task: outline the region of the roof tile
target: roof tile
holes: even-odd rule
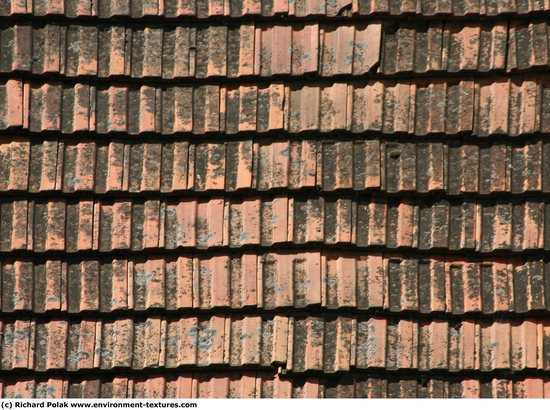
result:
[[[19,0],[12,4],[8,4],[0,9],[2,15],[32,14],[36,16],[53,15],[63,15],[69,18],[84,16],[96,16],[105,19],[115,16],[122,16],[137,19],[148,16],[155,16],[171,18],[183,16],[192,16],[202,19],[218,16],[236,17],[260,15],[264,16],[287,15],[302,17],[312,16],[333,17],[356,15],[367,16],[375,14],[392,15],[413,14],[411,15],[439,16],[452,15],[459,16],[482,15],[492,16],[510,13],[526,14],[547,11],[550,7],[545,0],[528,2],[512,0],[502,2],[490,1],[486,4],[477,0],[458,1],[440,0],[435,1],[421,0],[342,0],[335,2],[320,0],[301,0],[295,3],[284,0],[265,0],[257,3],[244,0],[233,1],[225,6],[218,0],[199,0],[191,2],[183,2],[179,0],[166,0],[162,6],[156,1],[131,3],[127,0],[122,1],[104,0],[98,4],[83,0],[74,1],[64,0],[34,0],[35,5],[27,0]]]
[[[2,261],[2,311],[67,312],[136,310],[165,309],[169,311],[196,309],[261,307],[266,310],[320,306],[327,309],[352,308],[364,311],[416,312],[425,313],[446,312],[456,316],[468,313],[492,314],[498,312],[524,313],[549,310],[547,278],[549,273],[547,263],[539,259],[491,258],[481,261],[471,261],[450,257],[423,258],[389,254],[372,254],[368,256],[332,251],[312,251],[297,253],[281,252],[258,255],[250,252],[234,255],[201,256],[191,254],[166,258],[97,260],[67,261],[56,259],[32,262],[22,259]]]
[[[396,202],[376,198],[355,200],[342,198],[276,196],[270,199],[251,198],[236,200],[229,198],[195,199],[189,198],[178,201],[140,200],[69,201],[62,199],[28,201],[24,200],[5,200],[0,208],[5,232],[1,245],[4,251],[28,249],[36,252],[59,251],[75,252],[93,249],[103,252],[119,249],[138,250],[160,248],[170,249],[196,247],[200,249],[219,247],[239,248],[248,245],[268,246],[277,243],[295,243],[351,244],[361,247],[385,246],[389,248],[444,249],[454,250],[469,249],[485,253],[505,250],[515,252],[547,248],[546,203],[537,199],[514,203],[497,200],[450,202],[446,199],[423,202],[419,199]]]
[[[423,380],[407,378],[400,380],[389,377],[355,375],[343,378],[337,382],[331,379],[321,379],[314,377],[293,379],[283,378],[268,372],[241,371],[209,376],[199,373],[184,373],[173,376],[129,376],[122,374],[103,378],[85,377],[70,377],[6,378],[2,379],[2,398],[59,398],[63,397],[78,398],[127,398],[152,397],[175,398],[207,398],[264,397],[269,398],[300,397],[351,398],[349,397],[374,398],[399,397],[399,391],[420,398],[459,398],[463,397],[502,398],[542,398],[547,396],[549,383],[547,379],[530,377],[522,379],[510,380],[496,378],[488,379],[458,379],[424,378]]]
[[[0,139],[0,168],[8,176],[0,185],[0,192],[28,191],[34,193],[58,190],[68,193],[90,191],[99,194],[110,192],[122,192],[233,191],[239,189],[252,189],[260,191],[283,189],[295,190],[319,188],[323,191],[347,190],[362,191],[366,189],[391,193],[406,192],[420,193],[443,192],[452,196],[468,193],[487,195],[505,192],[515,194],[548,192],[546,181],[542,176],[550,163],[548,144],[541,138],[519,143],[496,142],[490,145],[472,142],[399,142],[340,138],[336,140],[327,138],[320,141],[310,138],[283,140],[250,138],[224,142],[196,142],[184,140],[149,142],[124,142],[120,140],[48,139],[39,142],[32,138],[5,138]]]
[[[281,359],[291,372],[321,371],[326,373],[382,367],[389,370],[405,369],[461,371],[466,370],[490,371],[504,369],[519,371],[527,368],[547,370],[546,355],[547,338],[550,334],[547,321],[535,320],[489,322],[465,320],[450,323],[438,320],[424,320],[348,317],[325,318],[312,316],[290,319],[289,341],[277,335],[279,319],[252,316],[232,316],[214,315],[207,318],[186,317],[174,318],[150,317],[143,319],[70,320],[31,321],[6,319],[1,322],[4,336],[1,362],[3,369],[24,368],[40,371],[65,368],[70,371],[86,368],[112,369],[116,367],[132,369],[164,367],[225,365],[239,367],[245,365],[269,366]],[[33,350],[36,358],[31,358]]]
[[[548,0],[296,0],[199,0],[188,2],[177,0],[16,0],[0,6],[0,15],[8,18],[0,29],[0,189],[0,347],[0,397],[125,397],[129,398],[198,397],[549,397],[550,382],[542,376],[549,370],[550,322],[543,316],[550,308],[550,265],[543,254],[550,245],[548,165],[549,83],[543,72],[549,64]]]
[[[26,126],[21,115],[30,111],[30,131],[54,131],[71,132],[97,129],[98,133],[121,132],[136,134],[147,132],[162,132],[191,131],[195,133],[253,131],[261,132],[284,128],[288,132],[350,130],[354,132],[381,130],[385,133],[452,134],[469,131],[481,137],[491,135],[518,135],[542,132],[546,129],[546,117],[543,111],[546,93],[543,81],[527,76],[524,81],[504,79],[490,80],[482,79],[475,83],[476,106],[471,81],[462,81],[455,85],[442,82],[435,86],[422,83],[390,82],[359,84],[336,83],[319,86],[315,85],[291,86],[289,90],[290,96],[282,101],[282,87],[240,86],[238,95],[230,93],[228,101],[225,97],[228,88],[211,85],[193,87],[177,87],[162,90],[144,86],[137,88],[117,86],[95,88],[77,84],[71,88],[55,83],[34,84],[31,88],[29,107],[22,93],[23,82],[10,80],[0,87],[0,97],[8,109],[0,117],[0,125],[3,129]],[[183,108],[193,100],[193,113],[191,119],[188,112],[175,123],[174,114]],[[364,115],[364,93],[379,106],[372,107],[372,117]],[[69,111],[77,109],[78,115],[62,119],[59,114],[62,100]],[[443,106],[456,113],[443,119]],[[370,96],[373,91],[378,94],[377,99]],[[239,112],[238,116],[231,115],[232,110]],[[518,120],[510,123],[509,117]],[[238,111],[231,104],[241,107]]]
[[[309,23],[277,25],[261,23],[244,23],[232,27],[194,24],[161,28],[154,26],[141,28],[119,25],[103,27],[51,24],[38,28],[27,24],[7,26],[0,31],[0,43],[6,56],[0,67],[1,72],[23,71],[37,74],[52,73],[68,77],[89,76],[120,76],[157,79],[226,77],[231,78],[254,75],[260,76],[317,74],[323,77],[338,75],[361,75],[371,71],[387,74],[439,72],[506,71],[525,70],[549,65],[548,25],[542,21],[508,23],[505,19],[488,23],[436,22],[380,22],[344,24]],[[416,49],[430,52],[418,53]],[[537,43],[536,50],[530,45]]]

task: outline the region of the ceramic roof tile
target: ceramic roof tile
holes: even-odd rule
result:
[[[249,372],[222,373],[212,376],[206,376],[201,373],[183,373],[178,376],[130,376],[122,374],[106,378],[82,377],[68,377],[6,378],[2,379],[2,395],[6,398],[138,398],[142,397],[171,398],[237,398],[241,397],[254,398],[315,398],[319,397],[332,398],[376,398],[399,397],[403,394],[408,397],[429,398],[459,398],[463,397],[494,398],[547,398],[549,383],[547,379],[531,377],[522,379],[510,380],[496,378],[488,379],[425,378],[421,380],[412,378],[397,379],[389,377],[355,375],[344,378],[340,381],[313,377],[294,379],[282,378],[267,372]]]
[[[267,397],[550,397],[549,367],[550,325],[544,314],[550,310],[550,270],[545,253],[550,245],[549,178],[550,83],[544,71],[549,65],[548,0],[262,0],[138,0],[14,0],[0,5],[0,135],[0,308],[0,396],[25,398],[82,397],[160,398]]]
[[[140,319],[116,318],[103,319],[39,320],[4,319],[1,323],[4,338],[2,344],[1,365],[3,370],[20,369],[32,369],[38,372],[55,369],[67,370],[124,368],[137,370],[154,367],[173,368],[184,366],[200,367],[218,365],[233,367],[252,365],[264,367],[280,362],[292,373],[311,371],[330,373],[360,369],[383,368],[390,370],[406,369],[459,371],[470,370],[485,372],[500,370],[548,369],[550,363],[547,350],[550,333],[547,319],[504,320],[493,322],[478,320],[447,321],[441,320],[346,316],[328,317],[313,316],[301,317],[272,316],[264,317],[251,315],[237,316],[212,315],[208,317],[170,317],[152,316]]]
[[[231,247],[236,248],[252,245],[269,246],[279,243],[302,244],[347,244],[359,247],[378,247],[420,249],[474,250],[483,253],[499,251],[517,252],[548,249],[548,204],[541,199],[531,198],[523,202],[509,202],[498,199],[454,201],[444,200],[423,201],[420,197],[398,201],[375,197],[364,199],[287,196],[278,195],[272,198],[188,198],[177,201],[126,199],[93,201],[68,199],[4,200],[0,207],[1,228],[4,233],[0,246],[0,251],[25,250],[37,252],[62,251],[71,252],[93,250],[97,251],[159,249]]]
[[[461,259],[455,256],[426,258],[384,253],[365,255],[332,251],[310,251],[301,253],[280,252],[257,255],[250,252],[234,255],[201,256],[192,254],[164,258],[99,260],[90,258],[75,261],[52,258],[34,262],[22,259],[4,259],[1,266],[2,290],[1,308],[3,312],[87,312],[142,311],[160,309],[170,311],[221,308],[229,309],[258,308],[270,311],[274,309],[320,307],[327,310],[351,308],[363,311],[414,312],[425,314],[444,313],[455,315],[474,313],[490,315],[498,312],[523,313],[549,310],[548,291],[549,265],[544,260],[525,258],[486,258],[482,261]]]
[[[248,75],[260,75],[264,77],[281,74],[296,75],[307,73],[316,73],[323,76],[342,74],[362,75],[378,64],[382,24],[375,23],[341,26],[328,26],[316,24],[285,25],[243,24],[235,27],[194,25],[168,27],[164,29],[151,27],[135,28],[118,25],[101,28],[91,26],[51,24],[38,28],[31,25],[14,25],[0,29],[0,45],[6,57],[0,66],[0,72],[18,71],[39,74],[53,73],[66,77],[93,76],[105,77],[118,76],[159,79],[225,77],[233,78]],[[346,53],[346,49],[341,50],[341,41],[348,48],[344,63],[349,60],[350,71],[346,68],[335,68],[337,53]],[[122,44],[118,51],[113,48],[118,43]],[[101,60],[108,62],[106,66],[97,63]]]
[[[33,397],[40,398],[58,398],[62,397],[77,398],[99,397],[108,398],[152,397],[179,398],[289,397],[347,397],[374,397],[378,398],[395,397],[396,393],[402,391],[413,397],[435,398],[454,397],[493,397],[497,398],[514,397],[531,397],[540,398],[545,397],[547,381],[544,379],[530,378],[512,381],[501,379],[492,379],[487,382],[473,379],[455,380],[430,379],[424,382],[414,379],[397,380],[362,376],[350,377],[336,384],[329,379],[308,378],[296,380],[280,379],[268,373],[234,373],[206,378],[200,374],[187,373],[177,377],[153,376],[149,378],[123,376],[117,376],[106,379],[74,378],[25,379],[21,380],[5,379],[2,384],[4,397],[11,398]]]
[[[30,14],[35,16],[60,15],[70,18],[92,16],[97,16],[103,19],[118,16],[136,19],[147,17],[195,17],[201,19],[219,16],[233,17],[250,16],[270,16],[287,15],[299,17],[317,16],[322,17],[335,17],[357,15],[364,16],[384,14],[393,16],[408,15],[433,16],[468,16],[473,15],[494,16],[502,14],[527,14],[548,11],[550,6],[545,0],[535,0],[529,1],[509,0],[501,2],[493,1],[482,2],[478,0],[459,1],[440,0],[436,1],[420,0],[341,0],[334,2],[322,0],[300,0],[295,3],[285,0],[265,0],[258,2],[243,0],[231,1],[225,8],[223,2],[216,0],[198,0],[191,2],[175,0],[140,2],[105,0],[95,3],[84,0],[73,1],[65,0],[34,0],[34,4],[29,0],[20,0],[5,4],[0,10],[1,15],[13,15]]]
[[[449,22],[427,22],[386,24],[381,54],[382,62],[380,72],[387,74],[404,73],[418,73],[442,71],[453,73],[464,71],[473,71],[486,72],[494,70],[517,71],[546,65],[548,61],[548,30],[544,23],[535,21],[527,23],[516,22],[509,24],[507,20],[482,24],[478,23],[465,24],[457,21]],[[532,45],[537,44],[536,51]]]
[[[469,132],[481,137],[492,135],[520,135],[544,132],[549,127],[545,109],[547,96],[546,84],[541,78],[507,79],[501,77],[497,79],[483,79],[478,81],[440,82],[433,84],[425,82],[391,81],[360,83],[340,83],[283,87],[289,91],[288,97],[281,98],[283,89],[253,85],[240,87],[209,85],[190,87],[153,88],[148,86],[135,87],[113,86],[63,85],[59,83],[27,84],[17,80],[9,80],[0,86],[0,97],[6,112],[0,112],[0,128],[7,129],[18,127],[35,132],[54,131],[69,133],[80,131],[96,131],[101,134],[116,132],[135,134],[154,132],[168,134],[175,132],[191,132],[195,134],[218,132],[231,134],[243,131],[261,132],[283,130],[293,133],[308,131],[376,131],[422,135],[431,134],[451,134]],[[188,110],[175,121],[174,114],[188,107],[193,101],[192,113]],[[62,107],[72,115],[62,117],[59,113]],[[372,107],[364,107],[365,99],[375,102]]]

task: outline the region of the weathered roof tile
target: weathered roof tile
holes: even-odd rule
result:
[[[312,23],[286,24],[244,23],[234,26],[191,24],[161,28],[150,26],[142,28],[120,25],[102,27],[54,24],[37,27],[30,24],[10,25],[0,30],[0,46],[5,57],[0,65],[0,72],[27,72],[35,74],[55,74],[70,78],[83,76],[116,77],[139,79],[171,79],[256,76],[264,77],[315,74],[324,78],[339,75],[358,76],[371,72],[380,74],[443,72],[449,73],[529,70],[549,66],[548,24],[542,21],[510,23],[503,21],[464,24],[460,21],[395,23],[380,21],[349,24]]]
[[[165,309],[171,311],[186,309],[210,309],[215,308],[238,309],[254,307],[270,310],[286,307],[300,309],[315,306],[330,310],[346,307],[363,311],[418,312],[426,314],[440,312],[458,315],[477,312],[489,315],[498,312],[524,313],[550,310],[550,304],[547,299],[549,267],[542,259],[496,257],[471,261],[452,256],[428,258],[379,253],[366,256],[350,252],[324,251],[311,251],[299,253],[279,252],[265,253],[259,256],[251,252],[232,255],[203,256],[190,253],[184,256],[102,260],[86,258],[78,262],[54,258],[33,262],[23,259],[2,261],[2,311],[74,312]]]
[[[333,2],[322,0],[301,0],[294,3],[287,0],[264,0],[260,2],[252,2],[248,0],[240,0],[232,1],[225,6],[218,0],[199,0],[188,2],[177,0],[138,2],[103,0],[98,3],[93,3],[88,0],[71,1],[67,0],[34,0],[34,4],[28,0],[19,0],[7,4],[0,9],[2,15],[30,14],[35,16],[60,15],[70,18],[89,16],[97,16],[103,20],[115,16],[122,16],[134,19],[151,16],[172,18],[183,16],[195,17],[201,19],[218,16],[235,17],[260,15],[265,16],[287,15],[299,17],[317,16],[322,17],[335,17],[355,15],[363,16],[378,15],[393,15],[444,16],[448,15],[461,16],[481,15],[492,16],[516,13],[520,15],[548,11],[550,7],[546,1],[520,1],[514,0],[481,2],[477,0],[458,1],[442,0],[433,1],[429,0],[341,0]]]
[[[491,371],[499,369],[522,370],[527,368],[547,370],[548,366],[545,359],[547,340],[549,336],[547,320],[532,320],[491,322],[466,320],[449,322],[440,320],[387,319],[378,317],[364,318],[352,316],[291,318],[287,321],[284,316],[269,318],[250,315],[234,316],[213,315],[206,318],[185,317],[177,318],[154,316],[143,319],[67,320],[32,321],[4,319],[1,324],[4,334],[1,364],[4,370],[15,368],[33,369],[37,371],[65,368],[69,371],[98,368],[103,369],[123,368],[136,370],[153,367],[178,367],[186,365],[204,366],[221,365],[236,367],[246,365],[269,366],[281,359],[291,372],[320,371],[325,373],[382,367],[391,370],[406,369],[459,371],[464,370]],[[287,333],[288,341],[276,335],[280,321],[287,323],[292,331]],[[264,339],[270,339],[272,343],[264,343]]]
[[[294,378],[280,377],[269,372],[242,371],[207,376],[201,373],[185,373],[175,376],[132,376],[120,374],[106,378],[86,377],[43,377],[3,378],[1,383],[2,387],[2,397],[9,398],[152,398],[261,398],[298,398],[303,397],[316,398],[320,397],[331,398],[376,398],[399,397],[403,394],[417,398],[459,398],[463,397],[490,398],[540,398],[547,397],[549,383],[547,379],[530,377],[513,380],[494,378],[490,379],[430,378],[419,379],[409,378],[399,379],[376,376],[353,375],[336,382],[331,378],[307,377]]]
[[[3,101],[10,102],[0,117],[1,128],[22,127],[27,129],[25,115],[31,111],[29,131],[59,131],[66,133],[97,130],[100,134],[115,132],[134,134],[154,132],[160,133],[191,132],[198,134],[213,132],[225,133],[284,130],[293,133],[308,131],[329,132],[348,129],[353,132],[376,131],[422,135],[467,132],[483,137],[491,135],[523,135],[545,132],[547,125],[545,112],[546,94],[545,82],[535,77],[525,77],[524,81],[499,78],[495,80],[483,79],[476,82],[462,81],[457,84],[441,81],[437,83],[392,81],[361,83],[338,83],[319,85],[291,86],[285,89],[276,85],[265,88],[253,85],[241,86],[237,89],[212,85],[163,89],[144,86],[138,88],[117,86],[105,88],[77,84],[69,88],[56,83],[35,84],[31,86],[29,107],[22,92],[23,82],[10,79],[3,87]],[[58,112],[62,108],[71,115],[61,117]],[[183,116],[173,117],[181,111]],[[193,104],[192,114],[188,109]]]
[[[550,266],[544,253],[550,246],[549,168],[550,86],[544,72],[549,64],[548,0],[262,0],[123,0],[14,0],[0,5],[5,21],[0,30],[0,258],[0,396],[24,398],[371,397],[549,397],[550,322],[543,317],[550,309]]]

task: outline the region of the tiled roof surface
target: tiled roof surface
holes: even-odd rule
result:
[[[419,16],[493,16],[515,14],[522,16],[527,14],[544,13],[550,9],[549,0],[332,0],[208,0],[140,0],[136,1],[126,0],[100,0],[96,2],[89,0],[11,0],[0,8],[0,15],[9,16],[33,15],[38,16],[62,16],[67,18],[90,17],[108,18],[118,16],[125,16],[130,18],[159,17],[173,18],[186,16],[201,19],[212,17],[271,16],[291,16],[300,17],[315,16],[322,17],[387,15],[394,16],[406,15]]]
[[[95,376],[85,378],[81,376],[49,377],[26,377],[0,380],[3,396],[9,398],[181,398],[364,398],[548,398],[550,394],[550,379],[537,378],[531,377],[512,381],[507,379],[491,378],[480,379],[448,377],[426,377],[421,380],[409,376],[401,377],[391,376],[387,378],[357,374],[344,376],[339,383],[333,379],[315,376],[290,378],[263,371],[255,372],[230,372],[222,371],[213,376],[202,373],[194,373],[185,372],[167,376],[158,376],[112,375],[102,378]]]
[[[172,313],[217,308],[233,311],[253,310],[264,311],[298,310],[302,312],[348,308],[358,313],[409,312],[420,314],[445,313],[453,317],[463,314],[523,314],[550,310],[550,263],[540,259],[514,258],[485,258],[481,260],[464,260],[455,256],[437,257],[338,251],[316,252],[287,252],[259,254],[251,252],[209,255],[180,254],[176,256],[138,257],[131,259],[90,259],[64,260],[57,258],[30,261],[23,258],[2,260],[1,295],[0,305],[2,312],[40,313],[49,312],[116,312],[121,313],[165,310]]]
[[[51,132],[67,134],[78,132],[90,132],[101,134],[120,133],[134,135],[147,133],[156,138],[168,135],[236,134],[245,132],[260,133],[274,132],[294,134],[306,131],[324,133],[341,131],[354,134],[369,132],[388,134],[422,136],[433,134],[455,135],[466,134],[479,137],[498,136],[518,136],[550,132],[550,82],[545,74],[533,74],[510,78],[500,76],[474,80],[470,79],[357,80],[337,83],[306,80],[261,84],[191,85],[179,86],[119,85],[25,81],[12,78],[0,84],[0,130],[18,129],[33,132]]]
[[[10,0],[0,3],[0,397],[550,397],[550,140],[550,2],[546,0]]]

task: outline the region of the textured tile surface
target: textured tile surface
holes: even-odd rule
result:
[[[254,308],[270,311],[278,309],[320,309],[324,311],[347,308],[363,312],[413,312],[421,314],[446,313],[453,316],[468,313],[484,314],[541,312],[550,310],[550,264],[541,259],[513,258],[486,258],[483,262],[462,260],[454,256],[440,257],[414,257],[394,254],[330,251],[311,251],[298,253],[283,252],[258,254],[250,252],[206,256],[201,254],[127,259],[86,259],[3,260],[1,264],[2,312],[51,312],[135,312],[163,309],[171,312],[222,308],[232,311]]]
[[[550,142],[550,37],[548,0],[98,0],[8,0],[0,3],[0,266],[0,396],[11,398],[217,398],[550,397]]]
[[[147,318],[69,319],[6,319],[1,322],[3,337],[1,360],[1,370],[30,369],[38,372],[59,369],[71,372],[83,369],[102,369],[125,368],[130,369],[223,366],[227,367],[283,365],[289,372],[300,373],[308,371],[329,373],[346,372],[355,369],[383,369],[387,370],[412,369],[421,371],[444,370],[452,373],[468,370],[487,372],[498,370],[520,371],[525,369],[550,370],[550,319],[487,322],[483,320],[458,320],[404,319],[361,316],[256,316],[244,315],[183,316],[175,317],[151,316]]]
[[[266,372],[219,372],[215,377],[197,373],[184,373],[178,376],[145,376],[141,377],[118,375],[105,378],[90,377],[86,378],[69,376],[48,378],[42,376],[17,379],[1,379],[3,397],[11,398],[204,398],[382,398],[547,398],[550,392],[550,380],[542,378],[527,378],[515,380],[499,379],[459,379],[454,377],[444,378],[385,378],[351,374],[340,380],[336,380],[316,377],[298,377],[291,379]]]
[[[521,15],[544,12],[550,10],[550,5],[547,0],[506,0],[502,1],[490,0],[485,1],[479,0],[341,0],[334,1],[318,0],[264,0],[260,1],[242,0],[234,0],[225,3],[219,0],[196,0],[192,1],[170,0],[158,0],[133,2],[129,0],[101,0],[97,2],[86,0],[11,0],[0,8],[1,15],[29,15],[40,16],[55,15],[69,18],[96,16],[105,19],[118,16],[136,19],[148,17],[193,17],[199,19],[221,16],[232,17],[251,16],[340,17],[380,15],[401,16],[440,16],[451,15],[463,17],[480,15],[485,16],[497,16],[503,14],[514,14]]]
[[[122,86],[93,85],[81,83],[33,82],[11,79],[0,82],[0,130],[22,129],[32,132],[51,132],[67,134],[78,132],[95,132],[102,135],[111,133],[168,135],[176,133],[193,134],[217,133],[228,134],[277,131],[292,134],[308,131],[326,133],[337,131],[359,134],[365,132],[421,136],[433,134],[457,135],[467,133],[478,137],[499,136],[518,136],[532,134],[548,133],[550,129],[550,84],[544,74],[508,78],[500,76],[477,80],[395,80],[348,82],[276,82],[268,84],[172,86],[166,87],[143,85]]]

